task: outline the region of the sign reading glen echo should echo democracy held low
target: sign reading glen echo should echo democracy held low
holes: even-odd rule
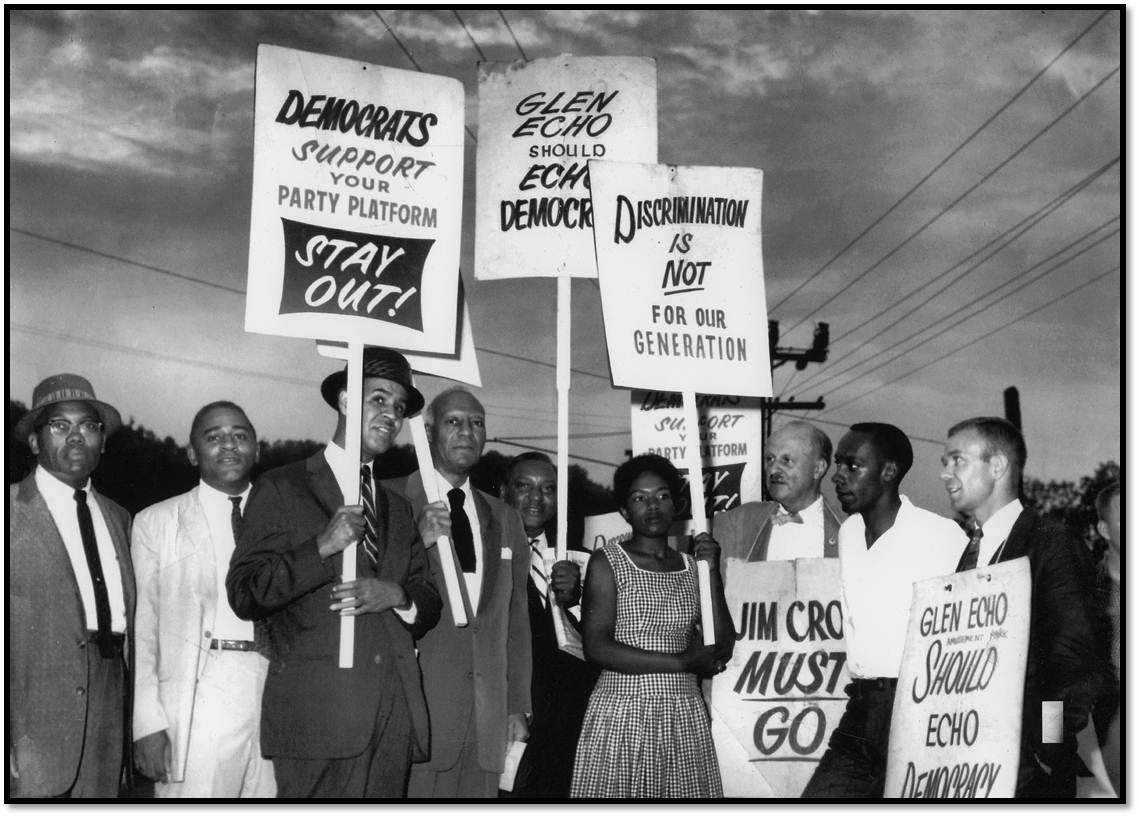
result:
[[[606,336],[614,385],[669,391],[693,390],[705,394],[771,396],[771,379],[761,241],[761,208],[762,170],[748,168],[683,167],[590,160],[595,239]]]
[[[892,717],[885,795],[889,798],[920,799],[1008,798],[1014,796],[1018,770],[1023,693],[1029,637],[1031,581],[1027,556],[1004,563],[915,584],[908,632]]]
[[[476,197],[475,274],[478,279],[521,277],[596,277],[592,229],[594,221],[587,162],[592,158],[655,163],[657,156],[656,65],[649,58],[566,56],[516,63],[479,63],[479,128]]]
[[[464,136],[463,88],[458,80],[260,44],[256,70],[253,194],[246,331],[330,340],[353,340],[430,353],[455,353],[458,292]]]
[[[713,734],[726,797],[798,797],[809,780],[846,705],[845,687],[848,683],[838,560],[817,558],[788,561],[751,562],[727,558],[724,570],[726,597],[737,635],[736,648],[726,671],[713,678],[710,698]]]

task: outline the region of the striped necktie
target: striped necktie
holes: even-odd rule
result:
[[[372,484],[371,471],[369,465],[362,465],[361,470],[361,485],[360,494],[363,507],[365,528],[362,543],[367,554],[374,565],[379,562],[378,528]]]
[[[529,540],[531,552],[531,576],[542,600],[543,606],[547,605],[548,579],[545,569],[545,561],[543,553],[543,549],[540,545],[540,539],[534,538]]]

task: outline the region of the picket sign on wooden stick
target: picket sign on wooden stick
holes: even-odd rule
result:
[[[347,362],[347,394],[345,438],[345,450],[349,456],[344,458],[343,472],[338,475],[341,485],[345,486],[344,505],[357,505],[360,501],[359,453],[361,448],[363,343],[359,341],[349,341],[346,348]],[[340,620],[339,669],[349,669],[353,667],[355,616],[342,615]],[[358,544],[354,542],[342,551],[341,582],[353,582],[357,577],[356,559]]]
[[[687,462],[692,513],[692,535],[708,532],[708,521],[705,514],[705,501],[702,464],[699,441],[698,415],[695,391],[682,391],[685,421]],[[710,583],[710,569],[707,561],[696,561],[704,646],[715,645],[715,625]]]
[[[449,608],[455,627],[465,627],[468,623],[465,598],[456,567],[456,558],[449,536],[440,536],[436,543],[439,553]],[[435,476],[435,470],[422,414],[408,420],[411,432],[426,499],[430,503],[440,501],[441,497]]]
[[[571,375],[570,370],[571,348],[571,278],[565,275],[557,277],[556,331],[557,450],[557,511],[555,554],[556,561],[566,560],[567,556],[568,518],[568,406]],[[552,617],[558,647],[563,650],[569,642],[564,615],[560,614],[551,582],[547,586],[548,602],[547,606]]]

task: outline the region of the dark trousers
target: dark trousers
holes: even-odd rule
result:
[[[114,640],[112,655],[103,658],[94,639],[89,639],[86,650],[88,664],[87,709],[86,727],[77,778],[71,789],[62,796],[73,799],[113,799],[118,797],[123,768],[125,732],[126,670],[123,655],[123,640],[121,636]]]
[[[845,688],[849,698],[846,709],[831,736],[828,747],[801,796],[807,799],[874,799],[883,797],[885,783],[889,734],[896,683],[896,679],[856,679]]]
[[[277,786],[277,797],[283,799],[380,798],[402,798],[407,796],[407,786],[412,754],[411,724],[404,695],[398,678],[391,674],[384,684],[385,690],[381,697],[372,735],[364,751],[355,757],[324,759],[273,757],[273,763]]]

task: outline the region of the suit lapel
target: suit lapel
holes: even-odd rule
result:
[[[217,564],[216,553],[205,511],[201,498],[201,489],[198,485],[190,493],[184,502],[180,503],[178,525],[179,535],[183,536],[196,554],[200,567],[196,580],[200,597],[206,602],[206,609],[209,620],[213,621],[217,602]]]
[[[1032,532],[1036,523],[1036,515],[1030,508],[1024,508],[1018,516],[1003,546],[998,548],[989,564],[1003,563],[1027,554]]]
[[[500,555],[498,548],[497,526],[490,506],[479,490],[472,485],[472,489],[482,543],[483,572],[478,607],[480,611],[484,608],[493,591],[497,578]]]
[[[841,524],[837,516],[824,499],[823,504],[824,536],[824,558],[838,558],[838,549],[837,540],[838,530]]]
[[[771,519],[775,512],[775,503],[764,509],[765,516],[759,526],[759,530],[748,554],[746,560],[750,562],[759,561],[766,561],[767,557],[772,526]]]
[[[28,515],[33,524],[40,529],[40,537],[43,550],[43,562],[48,572],[59,570],[67,579],[72,589],[76,615],[83,628],[87,629],[86,614],[76,575],[65,545],[45,500],[36,487],[34,470],[20,485],[18,492],[18,499],[27,505]]]

